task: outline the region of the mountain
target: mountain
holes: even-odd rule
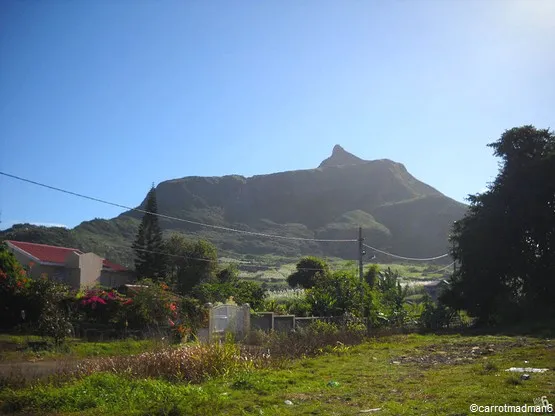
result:
[[[351,165],[355,165],[367,162],[350,153],[346,151],[339,145],[335,145],[332,151],[332,155],[328,158],[323,161],[319,166],[319,168],[334,166]]]
[[[200,237],[209,239],[227,256],[274,254],[280,256],[296,257],[307,254],[333,256],[354,259],[357,255],[357,242],[315,242],[299,240],[289,240],[238,233],[197,225],[201,223],[259,233],[288,236],[303,239],[356,239],[361,225],[367,245],[408,257],[432,257],[446,252],[448,248],[447,238],[453,222],[463,217],[467,206],[445,196],[435,189],[413,177],[402,164],[387,159],[368,161],[358,158],[336,144],[331,155],[315,169],[292,171],[249,177],[234,175],[219,177],[188,177],[161,182],[156,188],[159,213],[191,222],[161,218],[160,223],[165,233],[180,232],[195,238]],[[96,219],[84,222],[71,230],[56,228],[19,225],[0,233],[0,238],[73,246],[85,251],[89,250],[131,266],[132,252],[130,247],[143,214],[130,210],[111,220]],[[378,260],[390,260],[377,253]],[[138,207],[145,207],[146,198]]]

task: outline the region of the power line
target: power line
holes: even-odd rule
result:
[[[233,264],[241,267],[264,268],[267,270],[272,270],[279,271],[281,267],[271,265],[261,264],[260,263],[256,264],[234,261],[223,261],[205,258],[200,258],[180,255],[172,254],[166,252],[135,248],[123,245],[118,245],[111,244],[104,247],[109,248],[122,248],[155,254],[159,254],[171,257],[197,261],[209,262],[229,265]],[[320,268],[295,268],[295,270],[300,270],[321,271],[325,269]]]
[[[295,241],[330,242],[357,242],[357,239],[321,239],[297,237],[286,236],[263,233],[255,232],[208,224],[148,211],[139,208],[135,208],[101,199],[74,192],[42,183],[38,182],[0,171],[1,175],[24,182],[30,183],[42,187],[93,201],[141,213],[154,215],[162,218],[220,230],[224,231],[240,233],[261,237],[281,239]],[[414,258],[401,256],[386,252],[363,243],[363,246],[385,255],[405,260],[414,261],[431,261],[440,259],[448,256],[448,253],[439,256],[428,258]],[[257,264],[250,267],[260,267]],[[208,259],[196,259],[202,261]]]
[[[364,247],[371,249],[382,254],[401,259],[405,260],[416,261],[431,261],[440,259],[449,256],[449,254],[447,253],[439,256],[428,258],[413,258],[401,256],[386,252],[373,247],[366,244],[363,244]]]
[[[444,267],[434,271],[431,273],[436,273],[447,269],[451,267],[456,263],[454,262],[452,262],[452,263]]]
[[[329,242],[356,242],[356,239],[321,239],[285,236],[254,232],[209,224],[199,222],[157,213],[150,212],[139,208],[135,208],[112,202],[93,197],[59,188],[3,172],[0,172],[1,175],[46,188],[71,195],[86,199],[105,204],[121,208],[138,212],[145,214],[149,214],[170,220],[179,221],[195,225],[226,231],[246,234],[260,237],[280,239],[296,241]]]

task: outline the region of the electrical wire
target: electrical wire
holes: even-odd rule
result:
[[[356,242],[359,240],[353,239],[321,239],[296,237],[270,234],[237,229],[209,224],[152,212],[138,208],[135,208],[74,192],[35,181],[0,171],[0,175],[46,188],[78,197],[109,205],[145,214],[149,214],[175,221],[179,221],[191,224],[224,231],[240,233],[250,235],[267,238],[281,239],[295,241],[328,242]],[[414,258],[401,256],[386,252],[363,243],[364,247],[371,249],[379,253],[400,259],[411,261],[432,261],[447,257],[448,253],[439,256],[428,258]],[[239,263],[245,267],[272,267],[263,265],[254,265]],[[187,259],[202,261],[214,261],[209,259],[192,258]],[[166,253],[157,253],[172,256],[176,256]],[[229,262],[235,264],[239,262]],[[313,270],[321,270],[319,269],[310,269]]]
[[[236,265],[242,267],[260,268],[264,268],[267,270],[273,270],[278,271],[282,268],[276,266],[257,263],[258,264],[247,263],[233,259],[234,261],[222,261],[218,259],[215,260],[213,259],[185,256],[167,253],[167,252],[143,249],[135,248],[127,246],[121,245],[115,245],[111,244],[106,246],[106,248],[122,248],[155,254],[160,254],[166,256],[188,260],[208,262],[231,265]],[[295,268],[295,270],[303,270],[320,271],[324,269],[319,268]]]
[[[456,263],[454,262],[452,262],[452,263],[440,269],[436,270],[435,270],[431,273],[435,273],[440,272],[447,269],[451,267]]]
[[[393,257],[405,260],[414,261],[431,261],[440,259],[449,256],[449,254],[447,253],[439,256],[428,258],[413,258],[401,256],[386,252],[373,247],[366,244],[363,244],[364,247],[371,249],[379,253]]]

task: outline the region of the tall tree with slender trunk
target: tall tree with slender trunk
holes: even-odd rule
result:
[[[153,184],[147,196],[145,208],[145,213],[140,224],[136,239],[133,245],[135,252],[135,267],[138,278],[150,278],[156,280],[161,280],[164,276],[165,266],[165,257],[163,253],[164,245],[161,228],[160,228],[157,215],[158,211],[157,205],[156,192]]]

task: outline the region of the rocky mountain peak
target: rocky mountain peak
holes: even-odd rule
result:
[[[319,166],[319,168],[326,167],[346,165],[352,165],[359,164],[367,162],[366,161],[348,152],[340,145],[336,144],[332,151],[332,155],[328,158],[323,161]]]

